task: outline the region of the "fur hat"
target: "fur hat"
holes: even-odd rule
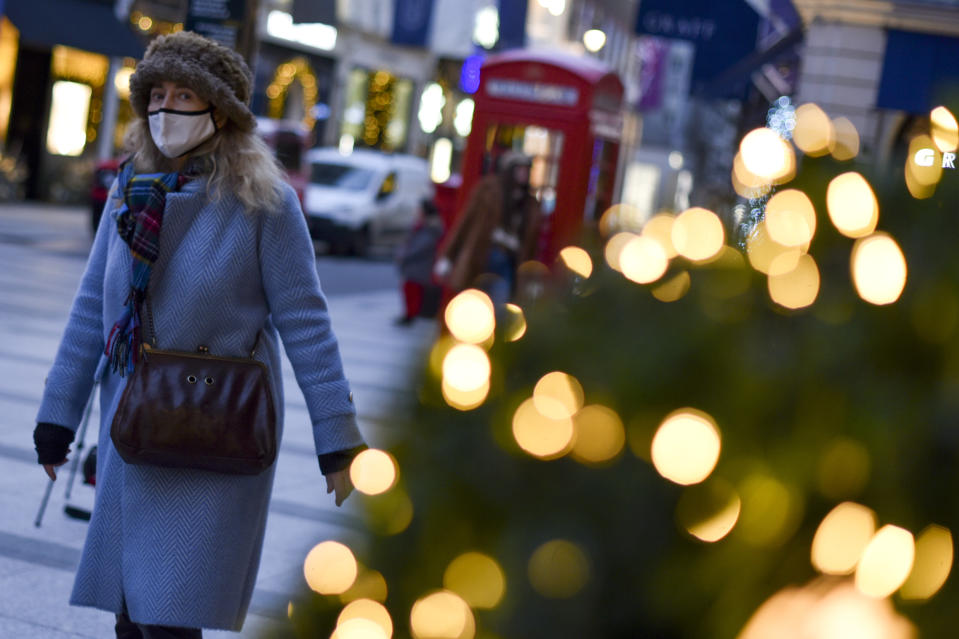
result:
[[[236,52],[212,40],[191,32],[183,31],[158,37],[149,45],[143,58],[130,78],[130,100],[135,112],[146,119],[151,89],[163,81],[177,82],[193,90],[202,98],[210,102],[242,130],[251,131],[255,126],[255,119],[248,107],[251,95],[252,73],[243,58]]]

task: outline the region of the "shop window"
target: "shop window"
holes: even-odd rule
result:
[[[87,125],[92,93],[92,88],[88,85],[71,81],[59,80],[53,84],[50,116],[47,133],[47,150],[53,155],[78,156],[82,154],[87,141]]]
[[[13,83],[18,47],[18,32],[11,22],[4,17],[0,17],[0,142],[5,142],[9,121],[13,91]]]
[[[300,121],[307,130],[312,130],[316,120],[315,111],[318,101],[318,85],[316,75],[306,58],[298,57],[280,64],[277,68],[271,83],[266,90],[269,118]]]
[[[370,72],[355,68],[348,77],[341,131],[341,147],[354,145],[389,150],[404,148],[407,140],[413,85],[411,81],[395,76],[384,70]],[[350,141],[347,146],[343,141]]]
[[[602,139],[597,138],[594,143],[584,210],[584,221],[598,222],[604,212],[612,206],[613,189],[618,150],[618,145]]]

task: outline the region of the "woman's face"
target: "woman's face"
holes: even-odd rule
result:
[[[210,107],[209,103],[198,96],[193,90],[170,81],[165,81],[151,89],[148,111],[155,111],[159,109],[167,109],[190,112],[195,111],[202,111]]]

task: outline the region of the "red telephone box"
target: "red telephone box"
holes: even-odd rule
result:
[[[494,167],[496,159],[507,150],[520,151],[532,158],[531,185],[545,215],[546,239],[542,259],[551,261],[560,249],[574,241],[584,224],[595,223],[612,204],[622,126],[623,85],[619,78],[604,65],[593,59],[554,52],[547,53],[516,50],[490,57],[482,66],[480,86],[476,94],[472,129],[465,152],[456,210],[460,212],[479,177]]]

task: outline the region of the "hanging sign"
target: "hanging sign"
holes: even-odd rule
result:
[[[239,36],[245,18],[246,0],[190,0],[184,29],[195,32],[218,42],[232,49],[237,49]]]

